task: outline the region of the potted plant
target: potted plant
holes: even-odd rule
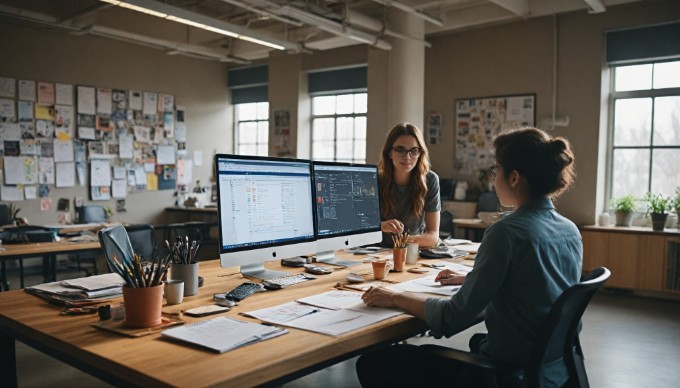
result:
[[[616,218],[616,226],[621,226],[630,227],[632,222],[633,214],[636,208],[635,198],[630,194],[623,197],[616,199],[612,200],[612,206],[615,212]]]
[[[645,200],[648,205],[647,211],[651,215],[652,221],[652,227],[654,231],[660,231],[664,229],[666,221],[668,214],[666,211],[669,207],[671,199],[661,194],[656,194],[646,193]]]
[[[680,219],[680,186],[676,188],[676,192],[674,197],[672,198],[671,202],[670,207],[675,210],[678,216],[679,221]]]

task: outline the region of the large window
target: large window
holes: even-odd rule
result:
[[[673,194],[680,181],[680,61],[673,61],[613,67],[613,73],[611,90],[612,132],[610,143],[610,174],[609,179],[610,197],[617,198],[630,194],[636,197],[642,197],[646,192],[659,193],[669,196]]]
[[[321,161],[334,161],[360,163],[365,163],[366,157],[366,133],[367,93],[351,93],[347,94],[316,96],[312,97],[312,158]]]
[[[253,103],[244,103],[235,105],[235,114],[236,126],[235,153],[241,155],[268,156],[268,144],[269,124],[268,120],[269,108],[268,102],[255,102]]]

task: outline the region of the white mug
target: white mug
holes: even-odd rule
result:
[[[167,280],[164,285],[164,295],[168,304],[168,305],[172,305],[179,304],[183,301],[184,291],[184,281],[182,280],[172,279],[174,280]]]
[[[406,260],[406,264],[416,264],[419,257],[419,244],[416,242],[408,242],[407,245]]]

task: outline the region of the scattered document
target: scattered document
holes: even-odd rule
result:
[[[458,250],[464,251],[468,253],[476,254],[478,251],[481,244],[482,243],[471,243],[467,244],[457,245],[455,248]]]
[[[277,321],[278,322],[287,322],[311,314],[319,312],[319,309],[315,307],[295,302],[289,302],[284,304],[272,307],[248,312],[243,314],[247,316],[267,322]]]
[[[320,294],[302,298],[297,300],[297,302],[305,304],[324,308],[334,310],[339,310],[345,308],[349,308],[358,304],[363,304],[361,297],[363,295],[359,292],[351,291],[334,290]]]
[[[178,327],[163,331],[161,335],[167,338],[178,340],[197,345],[222,353],[234,349],[253,343],[276,337],[287,333],[287,330],[272,326],[267,326],[226,317],[221,317],[212,319]]]
[[[464,244],[471,244],[472,242],[471,240],[461,239],[448,238],[444,240],[443,239],[443,243],[448,246],[454,246]]]
[[[396,291],[414,292],[429,293],[448,296],[454,295],[462,286],[446,285],[442,285],[438,282],[433,281],[437,275],[431,275],[397,284],[387,287]]]

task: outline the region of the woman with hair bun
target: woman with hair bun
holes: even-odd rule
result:
[[[488,335],[474,335],[470,341],[471,351],[514,364],[526,364],[548,312],[562,292],[579,281],[582,267],[582,241],[577,225],[556,212],[552,200],[569,188],[575,181],[574,156],[568,141],[561,137],[554,138],[537,128],[521,128],[499,134],[494,141],[496,163],[491,170],[501,205],[515,208],[514,212],[488,227],[482,240],[472,271],[466,277],[444,269],[435,279],[443,284],[462,284],[461,289],[449,299],[431,298],[423,299],[409,293],[398,293],[381,287],[368,290],[362,297],[367,306],[396,307],[426,321],[432,332],[449,337],[468,327],[484,312]],[[363,386],[411,385],[428,386],[483,386],[483,380],[470,369],[439,358],[431,353],[438,345],[395,345],[361,356],[357,363],[357,372]],[[544,386],[563,386],[567,379],[567,371],[562,358],[545,362],[542,369]],[[409,367],[386,373],[377,365],[409,365]],[[521,385],[523,376],[512,376],[500,385]],[[380,371],[377,376],[371,371]]]

